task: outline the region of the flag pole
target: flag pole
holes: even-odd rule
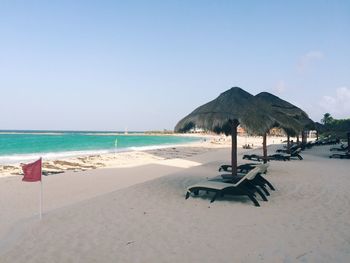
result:
[[[42,198],[43,193],[42,195],[43,188],[42,185],[42,181],[40,181],[40,215],[39,213],[40,217],[40,221],[42,218],[42,200],[43,196]]]
[[[42,174],[42,159],[40,156],[40,159],[32,163],[25,164],[21,164],[24,175],[22,179],[22,181],[27,182],[36,182],[40,181],[39,198],[39,212],[40,220],[42,219],[43,201],[43,193]]]
[[[116,157],[117,151],[118,140],[116,137],[115,144],[115,152],[114,150],[115,154],[115,158]]]
[[[41,176],[40,183],[40,211],[39,216],[40,214],[40,220],[42,219],[42,215],[43,199],[43,192],[42,177],[42,166],[41,164],[40,172]],[[42,159],[41,157],[41,161],[42,163]]]

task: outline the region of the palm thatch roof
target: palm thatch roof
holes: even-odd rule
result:
[[[263,135],[266,139],[266,134],[271,128],[281,126],[288,134],[292,135],[302,130],[303,124],[301,120],[307,120],[307,114],[295,106],[271,94],[264,92],[254,96],[238,87],[234,87],[222,93],[215,99],[197,108],[192,112],[177,123],[175,127],[175,132],[185,132],[193,128],[199,128],[212,131],[219,133],[231,134],[232,138],[232,149],[231,154],[232,174],[234,175],[237,170],[237,127],[239,123],[249,132],[254,134]]]
[[[270,105],[270,114],[276,119],[279,126],[285,130],[287,134],[294,135],[305,129],[313,129],[314,123],[303,110],[292,104],[274,95],[267,92],[261,92],[254,97],[259,101],[262,101]]]
[[[325,125],[322,124],[318,122],[315,122],[315,130],[319,132],[323,132],[327,130],[326,129]]]
[[[258,134],[263,134],[265,130],[276,122],[268,113],[268,111],[264,111],[258,104],[267,105],[262,102],[258,103],[254,97],[254,96],[238,87],[234,87],[222,93],[215,99],[197,108],[183,119],[179,121],[175,128],[175,132],[184,132],[194,127],[213,131],[217,133],[222,133],[223,131],[226,135],[231,134],[232,140],[231,157],[232,175],[235,175],[237,171],[237,127],[239,122],[247,131]]]
[[[234,87],[222,93],[215,99],[197,108],[192,112],[177,123],[175,127],[175,132],[185,132],[195,127],[220,133],[230,134],[232,128],[231,121],[237,121],[249,132],[256,134],[262,134],[275,123],[275,119],[270,116],[267,112],[261,109],[269,107],[261,102],[256,101],[253,95],[238,87]]]

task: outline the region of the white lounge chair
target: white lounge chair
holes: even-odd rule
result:
[[[254,206],[261,206],[258,202],[255,197],[256,192],[262,197],[264,201],[267,201],[266,196],[254,185],[251,182],[256,176],[260,171],[260,167],[256,167],[241,177],[238,181],[234,183],[230,183],[221,181],[212,181],[208,180],[200,182],[187,188],[186,199],[188,199],[191,194],[198,195],[200,191],[213,192],[215,193],[210,202],[214,202],[218,195],[222,196],[227,195],[244,195],[248,196],[251,201],[256,205]]]

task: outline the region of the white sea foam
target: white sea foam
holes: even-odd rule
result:
[[[169,148],[177,146],[179,146],[179,144],[175,145],[177,144],[173,144],[171,145],[157,145],[145,146],[141,146],[125,148],[128,151],[141,151],[154,150],[158,149]]]
[[[70,157],[91,155],[102,154],[103,154],[111,152],[110,150],[93,150],[89,151],[77,151],[57,152],[41,153],[21,154],[2,156],[0,156],[0,164],[14,164],[18,163],[31,161],[39,159],[40,157],[44,159],[45,160],[51,160]]]
[[[0,156],[0,165],[11,164],[16,164],[26,162],[30,162],[39,159],[40,157],[46,160],[52,160],[65,158],[83,156],[103,154],[112,153],[116,153],[134,151],[143,151],[160,149],[176,147],[182,144],[169,144],[167,145],[157,145],[145,146],[131,147],[112,149],[99,150],[79,151],[52,152],[44,153],[40,153],[20,154],[12,155]]]

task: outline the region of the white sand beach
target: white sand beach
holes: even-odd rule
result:
[[[271,192],[267,203],[258,198],[261,207],[255,207],[247,197],[230,197],[218,198],[214,203],[210,203],[210,196],[205,194],[184,200],[187,187],[204,179],[218,175],[218,166],[230,162],[230,148],[227,142],[215,144],[208,141],[199,145],[184,146],[138,153],[139,159],[130,153],[118,165],[78,172],[71,171],[43,178],[44,190],[44,218],[39,221],[38,212],[39,184],[21,182],[21,176],[7,176],[0,179],[1,220],[0,225],[0,262],[191,262],[350,262],[350,195],[350,160],[328,159],[330,146],[318,146],[301,152],[305,160],[271,161],[266,178],[278,189]],[[261,153],[261,148],[245,149],[239,148],[238,163],[245,163],[241,156],[245,153]],[[268,149],[271,154],[279,146],[271,144]],[[260,138],[255,138],[255,146],[261,146]],[[269,138],[269,142],[280,143],[280,139]],[[244,138],[240,138],[240,145],[246,143]]]

